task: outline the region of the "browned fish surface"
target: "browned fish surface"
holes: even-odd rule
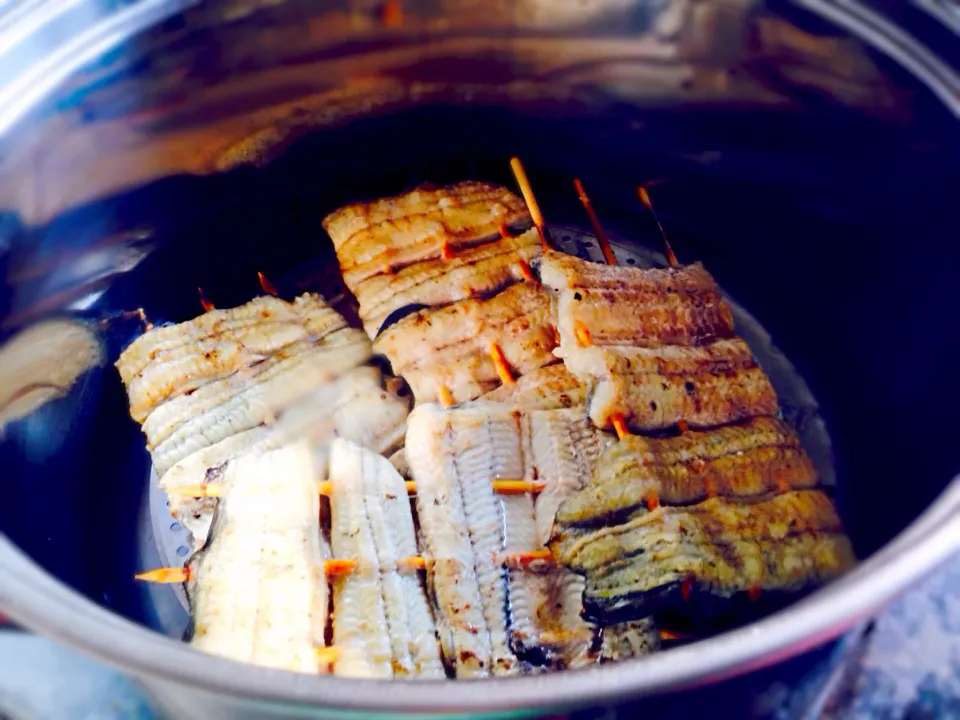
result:
[[[562,353],[571,348],[593,345],[627,345],[641,347],[655,347],[663,345],[699,345],[734,334],[732,312],[721,296],[719,288],[706,270],[699,264],[667,269],[645,269],[594,264],[559,252],[545,251],[541,264],[541,279],[555,294],[557,321]]]
[[[497,343],[514,376],[522,376],[553,361],[555,338],[547,295],[539,286],[523,283],[513,285],[492,298],[465,301],[441,308],[420,310],[392,326],[374,342],[374,351],[389,358],[395,374],[403,376],[410,385],[418,403],[439,400],[441,386],[447,386],[456,402],[474,399],[499,384],[498,370],[490,354],[491,343]]]
[[[458,252],[451,258],[432,259],[410,265],[393,273],[376,275],[359,283],[354,292],[360,307],[360,317],[369,336],[374,339],[391,315],[411,306],[437,307],[468,299],[489,296],[514,283],[532,279],[531,264],[535,263],[541,252],[541,243],[535,230],[530,230],[516,237],[498,237],[493,241]]]
[[[749,505],[718,497],[685,508],[663,506],[653,511],[638,511],[632,519],[620,525],[555,537],[551,548],[563,563],[586,578],[584,602],[588,615],[610,623],[627,617],[643,617],[670,605],[682,607],[693,592],[723,598],[748,590],[794,591],[826,581],[848,569],[854,562],[853,552],[830,498],[816,490],[784,493]]]
[[[597,382],[590,394],[588,406],[591,419],[598,427],[608,429],[613,427],[613,418],[618,414],[622,415],[628,426],[636,430],[651,430],[669,427],[683,420],[691,427],[709,427],[738,421],[752,417],[775,414],[778,408],[777,397],[768,378],[760,367],[725,373],[684,376],[644,375],[613,375]]]
[[[599,524],[614,516],[636,509],[652,498],[662,505],[688,505],[716,496],[731,498],[751,498],[767,495],[777,490],[814,488],[818,480],[816,471],[801,447],[799,438],[789,425],[775,418],[757,418],[741,426],[732,426],[704,432],[689,431],[677,437],[656,439],[633,435],[607,446],[598,459],[593,479],[581,489],[568,495],[559,508],[556,519],[561,526]]]
[[[144,424],[154,465],[161,475],[175,463],[195,451],[224,439],[236,433],[274,420],[283,413],[291,411],[344,374],[364,363],[370,356],[369,342],[361,330],[349,328],[327,337],[324,342],[295,353],[278,355],[276,363],[266,361],[253,368],[249,376],[238,375],[206,385],[195,393],[179,397],[155,410]],[[153,415],[163,412],[164,421],[156,425],[164,430],[155,436],[151,430]],[[167,413],[167,406],[175,404],[176,408]],[[333,344],[343,334],[343,340]],[[154,442],[155,437],[164,439]]]
[[[406,450],[417,491],[420,525],[438,609],[438,621],[445,652],[459,677],[516,672],[519,658],[538,667],[576,665],[591,661],[596,631],[580,617],[580,585],[567,572],[548,566],[536,572],[502,567],[503,554],[530,552],[544,547],[538,539],[535,504],[531,495],[496,496],[491,480],[530,477],[532,469],[527,467],[529,442],[521,430],[521,412],[514,408],[488,403],[473,403],[445,410],[429,403],[418,406],[410,415]],[[538,434],[538,447],[546,447],[545,432]]]
[[[525,410],[547,410],[578,407],[586,403],[586,385],[572,374],[563,363],[554,363],[531,372],[517,379],[516,383],[503,385],[483,395],[481,399],[486,401],[514,405]]]
[[[757,416],[774,414],[777,410],[776,394],[766,375],[758,366],[745,342],[739,338],[729,338],[698,346],[671,345],[652,348],[625,346],[594,346],[562,349],[566,366],[576,376],[592,384],[588,407],[591,419],[601,428],[612,428],[612,418],[619,415],[635,430],[650,430],[668,427],[682,420],[695,427],[709,427]]]
[[[120,356],[116,364],[127,390],[132,417],[140,423],[164,401],[190,393],[208,383],[228,376],[299,344],[318,341],[346,327],[344,320],[317,295],[306,294],[289,303],[272,297],[258,297],[245,305],[227,310],[213,310],[187,322],[149,330],[131,344]]]
[[[344,279],[350,289],[355,290],[363,280],[378,274],[389,274],[417,262],[439,258],[467,247],[480,244],[498,236],[502,225],[530,224],[530,218],[523,201],[502,187],[486,183],[466,182],[434,190],[418,189],[396,197],[345,206],[326,217],[322,224],[334,243]]]

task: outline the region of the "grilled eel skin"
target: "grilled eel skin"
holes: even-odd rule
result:
[[[761,415],[774,415],[778,407],[776,394],[767,376],[754,360],[746,343],[737,337],[695,347],[671,346],[648,348],[622,346],[575,348],[566,353],[565,362],[572,374],[590,383],[588,410],[591,418],[598,427],[611,429],[615,415],[621,415],[632,430],[653,430],[671,426],[682,420],[692,427],[711,427]]]
[[[543,255],[540,271],[543,284],[553,290],[561,353],[586,344],[654,347],[665,345],[697,345],[733,335],[733,313],[721,296],[715,281],[700,264],[664,269],[646,269],[596,264],[548,249]],[[590,340],[586,343],[577,334],[578,328],[588,331]]]
[[[490,242],[458,252],[454,257],[433,259],[413,264],[391,274],[375,275],[359,283],[354,292],[359,304],[359,313],[369,337],[373,340],[383,328],[386,321],[404,308],[415,306],[437,307],[468,299],[490,296],[515,283],[530,279],[530,267],[537,262],[541,251],[541,244],[536,230],[529,230],[516,237],[498,237]]]
[[[580,618],[582,588],[578,578],[559,568],[549,567],[527,570],[502,568],[497,557],[543,548],[537,537],[536,509],[532,496],[496,496],[492,491],[492,479],[531,477],[532,468],[525,467],[528,454],[519,410],[501,405],[476,403],[444,411],[431,404],[418,406],[410,416],[406,451],[417,486],[417,501],[426,557],[434,559],[431,582],[436,596],[445,653],[459,677],[481,675],[493,662],[493,674],[515,672],[518,657],[527,671],[547,666],[557,668],[580,665],[594,661],[596,630]],[[477,601],[465,592],[474,588],[481,598],[484,624],[480,633],[463,631],[467,612]],[[493,660],[475,656],[478,644],[488,642],[481,647]],[[537,436],[541,447],[547,445],[544,430]]]
[[[219,501],[209,545],[190,560],[191,578],[188,587],[194,618],[193,646],[202,651],[261,666],[315,674],[320,670],[315,649],[323,644],[329,598],[322,565],[328,554],[323,544],[319,518],[318,478],[309,447],[301,443],[265,453],[251,453],[229,467],[223,478],[225,492]]]
[[[577,492],[571,493],[559,508],[555,521],[561,526],[598,524],[641,506],[652,496],[662,505],[690,505],[714,496],[745,499],[766,495],[779,489],[803,490],[815,487],[818,482],[817,473],[793,429],[781,420],[765,417],[752,420],[741,426],[730,426],[703,432],[691,431],[675,437],[657,439],[631,435],[607,446],[599,456],[593,479]]]
[[[374,275],[392,273],[416,262],[443,257],[444,248],[456,252],[463,248],[481,244],[498,236],[501,226],[530,225],[530,216],[523,201],[501,186],[477,182],[465,182],[433,190],[417,189],[403,195],[367,203],[352,204],[335,211],[324,219],[323,226],[332,239],[346,285],[354,292],[362,281]]]
[[[601,637],[600,662],[614,662],[655,652],[660,646],[660,633],[656,623],[653,618],[643,618],[638,620],[634,620],[608,625],[601,629]]]
[[[624,524],[593,530],[577,530],[556,535],[551,542],[551,549],[560,562],[586,578],[584,605],[587,616],[605,624],[627,618],[648,616],[671,606],[682,612],[693,592],[723,599],[747,590],[795,591],[824,582],[848,569],[855,562],[852,550],[831,499],[820,490],[790,491],[748,505],[718,496],[696,505],[681,507],[662,506],[652,511],[640,510]]]
[[[531,372],[517,379],[515,383],[502,385],[482,395],[479,400],[515,405],[526,410],[546,410],[579,407],[586,404],[586,386],[566,368],[563,363],[554,363]]]
[[[296,344],[308,341],[319,342],[328,335],[346,327],[344,320],[317,295],[306,294],[291,303],[271,297],[258,297],[245,305],[227,310],[213,310],[191,321],[149,330],[130,345],[121,355],[116,364],[127,390],[132,417],[140,423],[165,400],[191,392],[211,381],[226,377]]]
[[[441,308],[420,310],[387,329],[374,343],[374,351],[388,358],[395,374],[403,376],[410,385],[418,403],[436,401],[443,384],[450,390],[456,402],[470,401],[499,384],[497,369],[489,353],[491,343],[498,343],[507,362],[515,376],[522,376],[554,361],[555,336],[547,294],[539,286],[519,282],[491,298],[465,301]]]
[[[338,439],[331,444],[330,470],[331,542],[334,556],[357,560],[360,566],[353,572],[338,577],[334,582],[334,610],[333,641],[340,651],[334,674],[358,677],[399,677],[445,678],[437,640],[437,633],[423,588],[416,572],[399,572],[397,561],[417,554],[414,524],[404,481],[386,459],[349,441]]]

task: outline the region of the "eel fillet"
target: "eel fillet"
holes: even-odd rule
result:
[[[431,612],[417,572],[399,572],[397,561],[417,554],[414,524],[404,481],[386,459],[346,440],[339,439],[332,442],[330,465],[331,545],[336,557],[357,560],[359,568],[334,580],[334,609],[333,640],[340,653],[334,670],[335,674],[361,677],[386,677],[397,676],[435,678],[445,677]]]
[[[322,386],[282,414],[274,423],[245,430],[192,453],[174,464],[160,479],[161,490],[218,481],[225,463],[246,452],[270,450],[292,442],[307,441],[313,449],[317,466],[322,469],[327,467],[329,442],[338,437],[357,443],[377,453],[385,453],[403,442],[409,405],[407,401],[382,387],[380,370],[371,366],[361,366]],[[216,501],[211,498],[191,498],[171,493],[168,497],[170,510],[192,534],[199,548],[206,542]]]
[[[410,417],[407,439],[407,455],[417,487],[418,510],[439,611],[447,630],[441,634],[449,638],[445,653],[460,675],[479,674],[488,663],[469,668],[462,667],[462,658],[472,659],[477,635],[489,645],[495,674],[516,671],[518,658],[523,669],[533,671],[546,667],[559,668],[586,664],[595,658],[596,630],[581,619],[580,580],[565,570],[551,566],[504,570],[499,559],[503,554],[526,553],[544,547],[538,539],[536,506],[531,495],[497,496],[492,491],[492,479],[532,478],[520,410],[499,404],[476,403],[444,411],[431,404],[417,406]],[[484,623],[478,633],[457,635],[462,609],[476,601],[462,595],[464,578],[469,576],[481,599]],[[456,541],[459,553],[457,566],[447,564]]]
[[[188,587],[194,618],[193,646],[200,650],[239,661],[269,667],[314,674],[320,671],[315,647],[323,645],[327,615],[328,591],[322,564],[328,555],[322,541],[316,473],[310,449],[301,443],[265,453],[252,453],[231,464],[224,475],[225,492],[219,503],[209,545],[191,560],[192,577]]]
[[[137,339],[120,356],[116,364],[127,390],[131,416],[141,423],[152,410],[169,398],[189,393],[211,381],[228,376],[261,361],[294,344],[308,340],[319,341],[331,333],[346,327],[343,318],[315,295],[305,295],[290,304],[276,298],[257,298],[246,305],[228,310],[214,310],[192,321],[150,330]],[[178,330],[172,339],[168,337],[171,328]]]
[[[762,590],[795,592],[837,576],[853,565],[853,552],[831,499],[819,490],[790,491],[748,504],[716,496],[693,506],[676,507],[662,506],[652,511],[640,510],[625,523],[591,531],[581,530],[554,536],[550,547],[559,561],[586,578],[584,605],[587,616],[605,624],[646,616],[669,607],[680,610],[697,604],[697,594],[726,600],[737,592]]]
[[[554,361],[552,351],[556,343],[548,296],[539,286],[520,282],[491,298],[465,301],[441,308],[420,310],[387,329],[374,343],[374,352],[387,356],[395,374],[403,376],[410,385],[418,403],[437,401],[442,385],[450,390],[456,402],[472,400],[500,383],[497,368],[490,356],[491,343],[497,342],[514,376],[522,376]]]
[[[529,230],[516,237],[500,237],[490,242],[458,252],[454,257],[434,259],[416,263],[391,274],[376,275],[361,282],[354,291],[360,307],[359,311],[364,327],[371,339],[375,338],[392,315],[412,306],[437,307],[464,300],[492,295],[515,283],[529,279],[530,267],[537,262],[541,251],[541,243],[535,230]]]
[[[479,182],[465,182],[432,190],[420,188],[396,197],[345,206],[327,216],[322,225],[333,241],[345,283],[354,292],[363,280],[379,274],[390,274],[414,263],[442,257],[445,251],[454,251],[483,243],[499,236],[501,226],[530,225],[530,216],[523,201],[503,187]]]
[[[345,329],[327,338],[328,342],[288,356],[279,358],[261,371],[255,365],[252,377],[236,376],[207,385],[191,395],[177,398],[179,407],[169,411],[173,418],[168,418],[166,427],[176,428],[160,441],[152,433],[152,426],[145,423],[144,427],[155,468],[161,475],[176,462],[193,452],[239,432],[268,422],[287,409],[309,397],[347,371],[365,362],[370,356],[369,344],[361,330]],[[333,344],[333,338],[340,336],[346,342]],[[220,387],[221,382],[229,384]]]
[[[697,345],[733,335],[733,319],[731,309],[723,299],[714,280],[700,264],[664,269],[646,269],[596,264],[554,251],[544,251],[540,269],[542,282],[553,291],[561,353],[584,344],[653,347],[664,345]],[[585,330],[590,336],[586,344],[581,336]]]
[[[581,489],[572,493],[563,501],[556,518],[560,525],[583,525],[598,524],[642,506],[652,496],[662,505],[692,505],[713,496],[737,499],[749,499],[788,489],[797,490],[811,489],[818,484],[818,476],[810,459],[802,449],[799,437],[789,425],[778,419],[765,417],[752,420],[741,426],[730,426],[704,432],[690,431],[679,436],[660,439],[631,435],[609,446],[600,454],[593,479]]]
[[[580,409],[533,410],[525,413],[522,421],[524,444],[527,457],[526,473],[529,479],[543,483],[545,487],[536,499],[537,546],[545,546],[551,535],[558,508],[568,498],[588,485],[602,451],[616,439],[595,429]]]
[[[527,410],[546,410],[584,406],[586,402],[586,385],[570,372],[563,363],[555,363],[533,371],[517,379],[515,383],[502,385],[482,395],[480,400],[514,405]]]
[[[671,426],[682,420],[692,427],[710,427],[761,415],[772,415],[778,411],[777,396],[767,376],[754,360],[746,343],[738,338],[719,340],[704,346],[666,346],[655,348],[629,347],[624,346],[576,348],[565,352],[565,363],[572,373],[590,384],[588,410],[591,418],[598,427],[611,429],[613,416],[621,415],[633,430],[653,430]]]
[[[451,411],[445,411],[430,403],[417,406],[409,417],[406,444],[407,455],[417,489],[417,508],[431,583],[436,602],[444,654],[458,678],[519,673],[519,662],[510,646],[507,607],[507,575],[499,560],[505,546],[503,508],[492,488],[492,480],[502,476],[500,468],[514,469],[522,460],[514,428],[508,423],[490,422],[472,407],[473,417],[480,416],[475,432],[465,433]]]

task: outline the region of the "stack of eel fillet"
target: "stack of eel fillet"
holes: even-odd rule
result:
[[[499,186],[475,182],[467,182],[434,190],[419,189],[397,197],[346,206],[327,216],[323,225],[332,239],[346,284],[358,299],[360,317],[369,336],[374,339],[374,351],[389,358],[394,373],[407,379],[418,403],[445,399],[459,402],[470,400],[499,386],[502,375],[493,356],[493,343],[514,377],[526,375],[556,360],[552,353],[556,340],[547,295],[530,271],[540,256],[541,246],[535,229],[510,237],[507,227],[529,228],[530,218],[521,199]]]
[[[589,616],[603,625],[643,617],[665,608],[692,607],[697,594],[722,601],[741,591],[796,591],[839,574],[853,563],[852,551],[830,498],[818,488],[818,477],[793,428],[773,417],[778,410],[775,392],[745,343],[734,335],[732,315],[715,282],[700,265],[651,270],[597,265],[547,250],[541,262],[541,277],[552,292],[561,344],[557,350],[570,373],[588,384],[588,414],[595,426],[606,429],[620,421],[634,431],[653,431],[681,425],[679,437],[646,437],[628,434],[602,451],[590,482],[560,503],[550,545],[559,561],[585,578],[584,608]],[[709,429],[688,432],[683,425]]]
[[[560,341],[558,352],[571,373],[591,386],[588,412],[596,426],[609,430],[619,415],[630,429],[642,431],[666,428],[683,421],[692,427],[709,427],[777,412],[777,397],[765,373],[757,364],[744,341],[734,336],[732,313],[711,276],[699,264],[665,269],[645,269],[600,265],[548,250],[542,259],[541,274],[544,285],[551,289]]]
[[[123,351],[116,364],[129,396],[131,415],[141,423],[162,489],[202,484],[217,478],[214,470],[238,454],[254,449],[267,450],[301,438],[311,439],[322,466],[329,437],[348,437],[378,452],[393,452],[402,444],[409,402],[384,389],[380,371],[366,364],[373,352],[364,332],[352,328],[316,294],[305,294],[290,302],[265,295],[237,308],[210,311],[190,321],[148,330]],[[209,530],[214,501],[172,495],[171,512],[182,519],[201,547]]]

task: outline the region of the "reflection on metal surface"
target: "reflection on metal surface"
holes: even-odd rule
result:
[[[27,416],[51,400],[65,395],[84,372],[102,364],[105,360],[100,341],[87,325],[67,320],[52,320],[40,323],[20,332],[0,347],[0,407],[0,435],[5,426]]]
[[[614,106],[636,110],[734,104],[795,110],[812,99],[905,123],[911,121],[911,95],[877,67],[872,56],[854,38],[803,26],[754,0],[592,0],[588,2],[454,2],[450,0],[404,6],[402,23],[382,20],[382,2],[235,1],[206,3],[146,32],[73,77],[35,121],[0,144],[0,208],[15,209],[28,224],[41,223],[65,209],[173,173],[208,173],[270,158],[291,139],[311,128],[328,127],[356,117],[438,102],[466,105],[499,104],[530,113],[558,112],[560,104],[579,106],[583,112],[602,112]],[[77,66],[66,54],[55,68],[46,60],[45,74]],[[5,106],[0,114],[0,130],[15,118],[15,108]],[[113,42],[130,35],[136,26],[127,24],[108,37]],[[102,36],[96,45],[99,54],[108,36]],[[202,41],[216,32],[217,43]],[[156,6],[151,0],[133,7]]]

